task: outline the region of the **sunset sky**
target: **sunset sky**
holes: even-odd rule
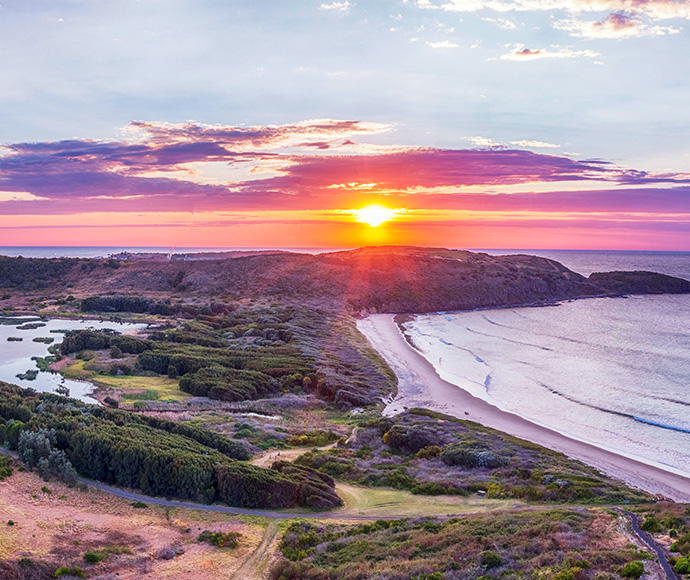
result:
[[[690,0],[283,0],[0,0],[0,246],[18,245],[290,248],[404,244],[469,248],[690,250]],[[370,205],[380,206],[374,214],[360,211]]]

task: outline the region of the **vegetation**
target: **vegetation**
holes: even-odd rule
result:
[[[674,570],[676,573],[685,575],[690,574],[690,556],[687,556],[676,559],[674,565]]]
[[[380,418],[359,426],[355,440],[334,449],[307,452],[296,460],[297,464],[310,467],[335,478],[361,485],[386,486],[426,495],[467,494],[482,490],[491,498],[513,498],[541,502],[614,503],[649,501],[650,497],[645,493],[631,490],[604,476],[592,468],[547,449],[471,422],[424,410],[413,410],[393,418]]]
[[[154,374],[179,382],[180,389],[188,394],[231,402],[275,396],[287,392],[298,394],[313,393],[342,407],[367,406],[391,391],[395,378],[356,331],[352,319],[309,307],[302,308],[282,307],[232,310],[228,307],[210,307],[214,313],[195,316],[195,321],[182,321],[176,328],[154,331],[144,340],[119,335],[113,331],[80,330],[68,332],[60,348],[60,354],[92,359],[83,369],[105,374],[118,375]],[[88,303],[100,307],[110,302],[95,299]],[[128,354],[137,358],[120,358]],[[125,297],[104,297],[118,300]]]
[[[270,577],[275,580],[356,580],[372,578],[404,580],[416,578],[441,578],[445,580],[465,578],[495,578],[574,579],[613,578],[641,557],[634,545],[622,548],[610,537],[610,530],[616,526],[612,516],[601,512],[562,510],[542,512],[498,513],[447,519],[421,518],[393,521],[384,520],[352,526],[297,521],[289,525],[281,541],[280,548],[284,558],[271,569]]]
[[[239,545],[239,541],[242,536],[239,532],[212,532],[208,530],[204,530],[199,534],[198,539],[199,542],[207,542],[214,546],[221,548],[237,548]]]
[[[85,578],[87,577],[83,570],[78,566],[64,566],[57,569],[54,574],[55,577],[67,576],[72,577],[81,578]]]
[[[285,441],[288,445],[301,447],[299,446],[321,447],[338,441],[341,437],[339,434],[329,430],[311,430],[288,437]]]
[[[633,561],[626,563],[621,570],[620,575],[625,578],[640,578],[644,572],[644,566],[643,562],[639,561]]]
[[[96,407],[47,393],[38,395],[33,391],[0,383],[0,417],[4,422],[0,434],[10,447],[18,450],[31,466],[53,473],[69,472],[71,466],[84,476],[120,486],[135,488],[152,495],[173,496],[200,501],[222,501],[242,507],[290,507],[296,505],[329,508],[342,503],[333,489],[333,481],[328,477],[308,468],[277,465],[270,469],[263,469],[237,461],[250,457],[243,445],[197,426],[163,420],[114,409]]]
[[[12,461],[10,457],[0,454],[0,481],[2,481],[6,478],[12,475],[13,472],[12,467]]]

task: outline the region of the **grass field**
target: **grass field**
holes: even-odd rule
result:
[[[345,503],[345,507],[341,511],[353,515],[363,515],[375,518],[387,518],[425,515],[432,516],[493,511],[525,507],[524,503],[516,500],[494,499],[480,498],[476,496],[463,497],[459,496],[434,496],[414,495],[409,492],[387,488],[369,488],[337,483],[336,490]]]
[[[180,390],[177,380],[172,379],[162,376],[149,377],[137,376],[124,376],[96,375],[89,380],[100,386],[109,387],[123,391],[122,398],[128,400],[151,400],[168,401],[175,400],[180,401],[188,399],[191,395]]]
[[[67,378],[78,380],[86,380],[100,387],[115,389],[122,400],[129,401],[155,400],[160,401],[183,401],[189,399],[191,395],[180,390],[178,381],[164,376],[155,376],[151,377],[126,375],[113,375],[101,374],[85,369],[84,366],[87,361],[79,360],[61,370],[61,374]]]

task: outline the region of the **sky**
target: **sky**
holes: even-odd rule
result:
[[[282,0],[0,0],[0,245],[300,248],[400,244],[470,248],[690,250],[690,0]],[[361,209],[376,205],[375,219]]]

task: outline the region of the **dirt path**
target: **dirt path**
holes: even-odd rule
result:
[[[252,459],[251,464],[261,467],[269,468],[274,461],[293,461],[302,455],[314,449],[321,451],[331,449],[337,446],[338,442],[337,442],[321,447],[307,447],[277,451],[275,450],[270,451]],[[349,437],[348,442],[354,437],[356,437],[357,428],[355,427]]]
[[[265,576],[264,572],[266,568],[273,551],[271,548],[278,533],[278,525],[277,521],[269,521],[263,538],[261,543],[257,548],[247,559],[244,563],[235,573],[233,577],[238,580],[263,580]]]

